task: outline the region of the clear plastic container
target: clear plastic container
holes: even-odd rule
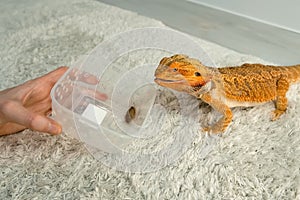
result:
[[[154,103],[156,95],[156,91],[153,80],[153,72],[143,74],[143,68],[127,71],[120,80],[114,80],[115,85],[104,86],[111,83],[105,83],[101,84],[101,80],[97,77],[81,68],[71,67],[57,83],[51,92],[52,100],[52,117],[63,125],[63,130],[69,135],[77,139],[83,140],[86,144],[110,153],[116,153],[128,145],[135,138],[145,138],[145,133],[144,128],[148,126],[151,119],[149,114]],[[79,67],[81,62],[75,64]],[[143,75],[143,78],[136,77]],[[111,90],[112,86],[116,89]]]
[[[84,142],[88,150],[98,159],[108,166],[117,168],[118,170],[136,172],[156,170],[174,161],[184,153],[191,143],[196,132],[185,132],[186,127],[197,129],[197,121],[198,111],[193,104],[186,100],[187,95],[172,92],[173,105],[164,105],[167,101],[159,102],[157,86],[154,82],[154,73],[162,57],[178,53],[186,54],[196,58],[200,58],[204,64],[212,65],[208,57],[197,43],[185,35],[169,29],[153,28],[145,29],[139,29],[123,33],[103,42],[86,56],[72,66],[55,85],[51,91],[53,118],[61,124],[65,133]],[[122,61],[118,62],[118,58],[136,51],[151,49],[162,53],[150,62],[146,62],[149,57],[155,57],[155,53],[143,52],[132,62],[127,65]],[[162,138],[169,138],[165,143]]]

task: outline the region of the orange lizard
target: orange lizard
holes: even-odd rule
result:
[[[170,57],[166,57],[161,60],[155,72],[155,82],[160,85],[178,91],[185,92],[198,98],[207,103],[222,114],[222,118],[210,127],[204,128],[205,131],[210,131],[213,133],[219,133],[224,132],[232,120],[233,115],[231,109],[233,107],[245,107],[258,105],[266,102],[275,101],[275,109],[273,113],[272,121],[278,119],[286,110],[288,105],[286,95],[290,85],[300,81],[300,65],[290,66],[274,66],[259,64],[245,64],[235,67],[231,67],[215,68],[206,66],[197,60],[184,55],[179,54]]]

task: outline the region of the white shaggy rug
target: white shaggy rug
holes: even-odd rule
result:
[[[105,166],[90,155],[81,142],[69,138],[66,133],[55,137],[27,130],[17,134],[0,138],[0,199],[300,199],[300,86],[293,86],[288,94],[289,104],[287,112],[279,121],[270,122],[270,113],[273,108],[273,104],[244,109],[238,108],[234,109],[234,119],[228,131],[220,138],[212,138],[199,131],[188,151],[176,162],[158,171],[144,174],[120,172]],[[136,28],[165,25],[157,21],[91,0],[49,0],[45,1],[31,0],[25,1],[11,0],[0,2],[0,89],[10,87],[41,75],[61,65],[69,65],[74,62],[82,55],[94,48],[97,44],[115,34]],[[202,40],[196,39],[218,66],[242,64],[244,62],[266,62],[253,56],[243,55]],[[203,110],[202,119],[211,118],[211,109],[202,103],[199,108]],[[186,126],[186,132],[194,130]],[[192,97],[186,99],[195,102]],[[196,125],[200,119],[195,119]],[[168,97],[168,91],[164,95]]]

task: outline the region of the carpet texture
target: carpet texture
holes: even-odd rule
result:
[[[213,139],[200,131],[188,150],[178,161],[156,172],[135,174],[117,171],[105,166],[90,155],[81,142],[67,136],[67,133],[53,137],[46,134],[27,130],[17,134],[0,138],[0,199],[300,199],[300,86],[292,86],[288,94],[289,104],[288,111],[278,121],[270,122],[270,114],[273,108],[273,103],[246,109],[235,108],[233,121],[227,132],[221,138]],[[62,65],[70,65],[82,55],[94,48],[97,44],[115,34],[136,28],[149,27],[164,27],[161,22],[91,0],[52,0],[42,1],[32,0],[24,1],[12,0],[8,2],[0,2],[0,89],[11,87],[33,78],[37,77]],[[218,66],[237,65],[246,62],[267,62],[252,56],[241,54],[197,38],[198,42]],[[204,110],[203,118],[211,118],[211,109],[202,103],[199,108]],[[207,153],[203,156],[203,148],[207,148]],[[195,119],[195,123],[199,123],[199,119]],[[186,131],[190,131],[190,127],[186,127]]]

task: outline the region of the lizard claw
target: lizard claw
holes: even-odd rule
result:
[[[213,127],[207,126],[205,126],[207,127],[204,127],[201,129],[205,132],[209,132],[215,134],[223,133],[225,131],[217,126],[211,126]]]
[[[206,126],[202,128],[202,131],[205,132],[209,132],[211,129],[211,127]]]
[[[276,109],[276,111],[275,109],[272,113],[272,119],[270,120],[274,121],[278,119],[279,119],[279,117],[286,111]]]

